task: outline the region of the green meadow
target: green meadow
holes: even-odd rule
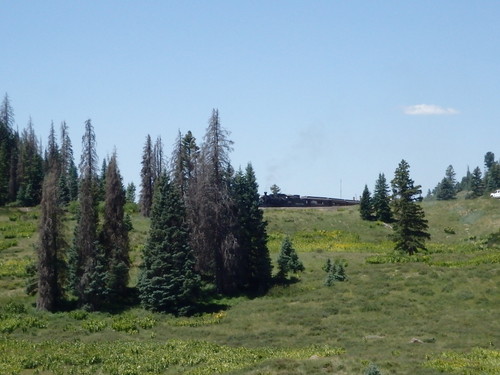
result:
[[[34,262],[34,246],[37,237],[38,211],[34,209],[0,208],[0,374],[117,374],[244,374],[251,375],[306,374],[366,374],[370,366],[385,374],[500,374],[500,200],[486,199],[467,200],[460,198],[453,201],[423,201],[423,205],[432,235],[427,252],[409,257],[394,253],[390,240],[391,226],[382,223],[361,221],[357,206],[326,209],[265,209],[272,259],[276,260],[282,239],[289,235],[306,269],[289,284],[275,286],[263,297],[240,296],[213,301],[214,311],[191,317],[176,317],[148,312],[136,305],[117,313],[90,312],[75,310],[51,314],[35,310],[33,297],[25,294],[27,271]],[[136,282],[142,247],[147,236],[149,221],[134,213],[132,219],[134,228],[131,233],[132,285]],[[329,287],[324,285],[326,274],[322,269],[328,259],[345,261],[348,280]],[[68,213],[67,228],[69,234],[74,223]]]

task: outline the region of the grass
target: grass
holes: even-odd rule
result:
[[[413,262],[394,253],[388,238],[392,228],[381,223],[361,221],[356,207],[333,209],[265,209],[272,257],[276,261],[281,239],[289,234],[307,270],[297,276],[299,282],[274,286],[266,296],[253,299],[243,296],[218,302],[227,309],[204,315],[185,318],[147,312],[137,306],[117,314],[84,312],[79,310],[50,314],[36,311],[33,306],[34,298],[24,295],[24,264],[33,259],[33,246],[36,236],[16,236],[17,244],[0,250],[0,374],[210,374],[223,373],[243,375],[314,374],[362,374],[373,363],[385,374],[499,374],[500,325],[498,311],[500,304],[500,262],[498,249],[487,237],[500,228],[500,201],[485,199],[471,201],[459,199],[451,202],[423,202],[424,208],[431,228],[432,240],[428,245],[429,251]],[[27,212],[11,209],[0,209],[0,227],[9,225],[9,232],[20,233],[27,228],[36,228],[36,210]],[[147,235],[149,222],[135,214],[131,236],[133,265],[140,264],[141,250]],[[328,259],[346,259],[348,281],[324,287],[326,273],[321,269]],[[132,269],[132,285],[136,281],[137,270]]]

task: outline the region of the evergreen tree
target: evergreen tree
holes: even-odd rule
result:
[[[219,293],[229,294],[236,292],[238,287],[243,258],[239,256],[239,245],[237,239],[237,218],[235,217],[236,207],[230,191],[230,187],[232,170],[229,158],[232,142],[228,137],[228,131],[221,126],[218,112],[215,108],[212,113],[201,150],[200,160],[197,164],[196,176],[193,180],[194,185],[190,190],[188,202],[190,225],[192,229],[192,243],[195,254],[197,271],[210,282],[214,282]]]
[[[412,255],[420,249],[425,250],[425,240],[430,238],[428,231],[428,226],[424,211],[418,202],[421,200],[421,185],[414,186],[414,181],[410,178],[409,169],[409,164],[404,160],[402,160],[395,172],[395,178],[391,181],[393,192],[393,210],[395,221],[393,226],[394,230],[393,239],[395,243],[395,249]]]
[[[126,190],[126,202],[129,203],[135,203],[136,197],[136,187],[134,183],[132,182],[128,184]]]
[[[67,182],[70,200],[71,201],[75,201],[78,199],[79,193],[79,181],[78,170],[74,162],[75,161],[71,161],[68,173],[68,177]]]
[[[14,113],[8,96],[6,93],[0,107],[0,205],[3,205],[8,202],[16,200],[17,190],[17,171],[18,137],[14,130]]]
[[[446,171],[445,177],[443,179],[438,185],[436,191],[436,195],[437,199],[442,200],[448,200],[455,199],[457,193],[456,188],[456,184],[455,173],[452,165],[449,165]]]
[[[64,295],[64,289],[66,277],[66,266],[65,255],[66,241],[64,236],[63,223],[63,217],[64,213],[58,203],[58,196],[57,171],[54,165],[49,171],[44,180],[41,205],[41,217],[37,250],[38,291],[36,303],[37,309],[50,311],[54,311],[60,308]]]
[[[60,156],[61,164],[61,175],[59,184],[60,186],[61,201],[66,204],[72,201],[76,201],[78,198],[78,174],[74,159],[71,139],[69,136],[69,130],[67,124],[63,121],[61,124],[60,136],[61,140]]]
[[[57,171],[58,177],[60,173],[60,152],[59,147],[57,143],[54,126],[53,121],[51,124],[49,136],[48,141],[48,145],[46,150],[45,163],[45,170],[49,171],[54,165]]]
[[[142,159],[141,180],[141,187],[139,203],[141,212],[143,216],[148,217],[150,216],[150,214],[153,196],[154,182],[153,159],[153,148],[150,135],[148,133],[146,140],[145,146],[144,146]]]
[[[138,287],[141,301],[145,308],[155,311],[167,312],[179,315],[184,315],[193,311],[200,286],[199,276],[194,272],[194,260],[192,250],[189,245],[189,235],[184,205],[181,196],[168,179],[167,175],[162,175],[159,180],[155,192],[151,216],[151,226],[148,240],[144,249],[143,262]]]
[[[81,179],[79,197],[79,210],[75,232],[74,243],[69,258],[70,283],[82,307],[92,310],[101,309],[108,294],[108,278],[105,254],[103,248],[99,245],[97,235],[98,220],[97,201],[97,160],[95,134],[90,119],[85,122],[85,132],[82,138],[82,154],[80,166],[80,173]]]
[[[272,267],[267,242],[266,222],[263,217],[263,212],[259,207],[259,201],[258,186],[252,165],[248,164],[244,174],[241,170],[237,172],[234,181],[234,189],[237,208],[237,214],[239,225],[238,242],[240,246],[240,256],[243,257],[242,262],[245,268],[240,279],[240,284],[244,286],[251,291],[258,292],[265,292],[271,284],[272,276]]]
[[[364,220],[373,220],[373,208],[371,194],[367,186],[368,185],[365,185],[360,201],[360,206],[359,206],[361,218]]]
[[[487,191],[493,191],[499,188],[500,188],[500,164],[497,162],[493,162],[487,172],[485,178],[486,182],[485,184]]]
[[[116,153],[113,153],[106,170],[105,202],[103,224],[100,240],[102,246],[107,260],[108,273],[107,277],[108,283],[107,288],[114,299],[125,295],[129,278],[129,270],[130,266],[129,253],[129,242],[128,231],[124,216],[125,194],[118,166]]]
[[[471,187],[471,193],[467,195],[467,198],[476,198],[482,196],[484,193],[484,185],[482,177],[482,173],[479,167],[476,167],[473,171],[471,177],[470,183]]]
[[[386,223],[390,223],[393,219],[391,210],[390,205],[389,186],[386,181],[385,175],[382,173],[380,173],[376,182],[373,196],[372,201],[374,215],[376,219]]]
[[[465,191],[469,191],[471,190],[471,186],[472,176],[468,165],[466,175],[463,177],[459,185],[460,185],[459,189]]]
[[[17,194],[17,199],[21,205],[28,206],[33,206],[40,203],[43,178],[44,176],[42,151],[35,133],[31,117],[27,126],[23,131],[20,141],[18,162],[17,169],[18,184],[19,188]]]
[[[190,131],[183,137],[180,131],[179,131],[175,146],[172,155],[171,163],[172,181],[179,189],[184,198],[188,193],[190,181],[193,179],[195,171],[196,161],[199,155],[199,148],[196,144],[196,140]]]
[[[345,261],[337,259],[332,263],[330,259],[327,259],[327,261],[323,268],[323,270],[328,274],[324,282],[325,286],[332,286],[336,282],[340,282],[347,281],[347,277],[346,275],[345,268],[347,267],[347,263]]]
[[[487,152],[484,157],[484,162],[486,170],[487,172],[495,162],[495,156],[493,152]]]
[[[162,140],[160,136],[158,136],[155,143],[153,147],[152,167],[153,173],[153,187],[155,183],[159,178],[165,171],[164,160],[163,144]]]
[[[278,280],[285,280],[289,272],[295,273],[302,272],[306,269],[303,264],[299,259],[295,249],[294,248],[291,240],[287,235],[282,242],[279,255],[277,260],[278,268],[278,272],[276,276]]]
[[[108,162],[106,158],[104,158],[102,162],[100,174],[98,177],[97,182],[97,200],[99,201],[103,201],[105,200],[106,190],[106,178],[108,166]]]

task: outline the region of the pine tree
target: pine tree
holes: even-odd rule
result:
[[[493,191],[499,188],[500,188],[500,163],[496,162],[493,162],[487,172],[485,177],[486,183],[486,187],[487,191]]]
[[[391,181],[393,192],[393,210],[395,222],[393,226],[394,230],[393,239],[395,243],[395,249],[412,255],[420,249],[425,251],[425,240],[430,238],[427,221],[425,218],[425,214],[421,206],[417,202],[421,200],[421,185],[414,186],[414,181],[410,178],[409,169],[409,164],[404,160],[402,160],[395,172],[395,178]]]
[[[484,157],[484,162],[486,170],[487,172],[495,162],[495,154],[492,152],[487,152]]]
[[[183,137],[180,131],[179,131],[173,152],[171,161],[172,181],[180,190],[183,197],[188,196],[190,183],[193,179],[195,174],[196,162],[199,156],[199,147],[197,146],[195,138],[189,130],[184,137]]]
[[[153,148],[150,135],[148,133],[146,140],[145,146],[144,146],[142,159],[141,180],[141,188],[139,202],[141,212],[144,217],[149,217],[151,209],[153,197],[154,182],[153,159]]]
[[[285,280],[289,272],[295,273],[302,272],[306,269],[303,264],[299,259],[297,254],[293,246],[291,239],[287,235],[282,242],[279,255],[277,260],[278,268],[278,272],[276,276],[278,280]]]
[[[471,192],[472,193],[468,194],[467,198],[476,198],[482,196],[484,193],[484,183],[482,177],[482,173],[479,167],[476,167],[473,171],[471,177],[470,183],[471,187]]]
[[[373,220],[373,208],[371,194],[367,186],[368,185],[365,185],[360,201],[360,207],[359,205],[360,215],[363,220]]]
[[[41,205],[41,217],[39,233],[39,240],[36,248],[38,260],[37,264],[38,284],[38,291],[36,303],[37,309],[50,311],[54,311],[61,307],[64,295],[64,291],[66,276],[66,262],[65,255],[66,241],[64,236],[63,219],[64,213],[58,203],[58,196],[57,171],[54,165],[49,171],[44,180]]]
[[[51,124],[49,136],[48,141],[48,145],[46,150],[45,163],[45,170],[49,171],[48,170],[55,166],[57,170],[57,174],[60,175],[60,167],[61,163],[59,146],[58,146],[56,138],[54,126],[53,121]]]
[[[129,203],[135,203],[136,197],[136,187],[134,183],[132,182],[128,184],[126,190],[126,202]]]
[[[155,183],[165,171],[165,165],[164,157],[163,144],[162,140],[160,136],[158,136],[155,143],[153,147],[152,167],[153,173],[153,187]]]
[[[229,158],[232,142],[228,137],[229,132],[221,126],[218,111],[214,109],[205,135],[197,168],[188,200],[190,226],[192,230],[192,243],[195,254],[197,271],[209,281],[215,283],[218,292],[228,294],[236,292],[238,288],[240,273],[243,267],[242,259],[239,255],[239,245],[237,239],[237,218],[235,217],[236,207],[230,191],[232,169]]]
[[[0,205],[3,205],[8,202],[15,201],[18,187],[17,168],[18,144],[18,136],[13,129],[15,124],[14,119],[14,113],[7,93],[6,93],[0,107]]]
[[[374,213],[375,218],[385,223],[390,223],[393,219],[391,210],[390,205],[389,186],[386,181],[385,175],[382,173],[380,173],[376,182],[373,197],[372,202]]]
[[[101,165],[101,169],[100,174],[97,179],[97,200],[99,201],[103,201],[105,200],[106,188],[106,179],[108,164],[108,162],[106,158],[104,158]]]
[[[200,285],[200,278],[194,271],[194,260],[192,250],[189,245],[189,235],[184,205],[181,196],[168,179],[167,175],[162,175],[159,180],[155,192],[151,216],[151,224],[149,236],[144,250],[143,263],[138,285],[141,302],[147,309],[181,315],[189,314],[195,307]]]
[[[117,163],[116,151],[112,156],[106,169],[105,202],[103,224],[102,231],[100,235],[100,243],[103,249],[107,262],[107,277],[108,283],[107,288],[112,298],[116,299],[125,295],[129,278],[130,259],[129,258],[129,242],[128,231],[124,216],[125,192],[123,187],[122,180]]]
[[[74,159],[71,139],[69,136],[69,130],[67,124],[63,121],[61,124],[60,134],[61,142],[60,152],[61,168],[61,175],[59,183],[60,187],[61,202],[65,204],[78,199],[78,174]]]
[[[247,290],[261,293],[266,291],[271,284],[272,276],[272,267],[267,242],[266,222],[263,217],[263,212],[259,207],[259,200],[258,187],[254,171],[252,165],[248,164],[244,174],[240,169],[237,173],[234,179],[234,189],[237,208],[237,214],[239,225],[238,242],[240,246],[240,257],[242,257],[242,263],[245,267],[240,279],[240,285],[244,285]]]
[[[85,132],[82,138],[82,156],[80,166],[80,174],[81,178],[79,200],[79,210],[75,232],[74,244],[69,257],[70,283],[82,307],[92,310],[96,310],[102,307],[107,296],[108,275],[104,251],[98,242],[97,233],[98,222],[97,199],[97,160],[95,134],[90,119],[85,122]]]
[[[436,191],[436,195],[437,199],[442,200],[448,200],[455,199],[457,194],[455,174],[454,170],[452,165],[449,165],[446,171],[445,177],[443,179],[438,185]]]
[[[42,151],[34,131],[33,123],[30,117],[27,127],[23,131],[20,141],[17,171],[18,184],[17,199],[21,205],[28,206],[33,206],[40,203],[43,178],[44,178]]]

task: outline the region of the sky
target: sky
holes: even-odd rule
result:
[[[500,157],[500,23],[500,0],[342,1],[245,0],[179,1],[158,0],[56,1],[0,0],[1,11],[0,34],[0,94],[9,96],[19,131],[32,119],[36,134],[46,143],[52,121],[57,129],[66,120],[78,164],[85,120],[92,119],[100,161],[116,150],[125,185],[133,181],[139,188],[142,151],[147,136],[162,138],[168,156],[178,133],[190,130],[201,144],[213,107],[218,109],[222,126],[229,131],[234,144],[229,158],[236,169],[252,163],[262,193],[275,183],[284,193],[358,199],[366,183],[371,192],[380,172],[390,181],[402,158],[410,164],[410,177],[426,191],[435,187],[451,164],[460,180],[469,168],[484,167],[484,154],[489,151]]]

